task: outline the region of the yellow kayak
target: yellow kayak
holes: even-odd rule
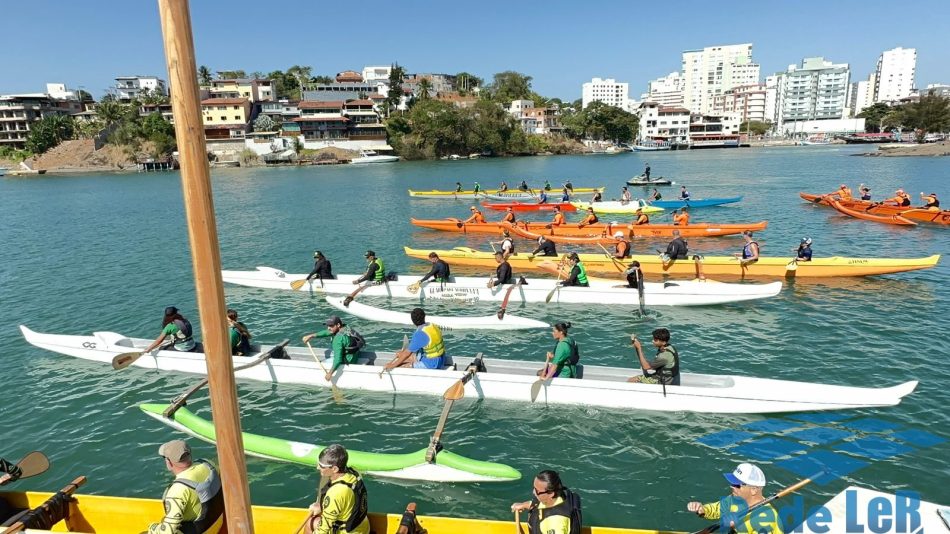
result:
[[[103,534],[126,534],[144,532],[150,523],[159,521],[164,515],[162,500],[92,495],[74,495],[75,500],[69,504],[69,518],[55,524],[52,531]],[[419,515],[416,520],[430,534],[511,534],[514,528],[513,521],[497,521],[443,517],[430,517]],[[305,509],[265,506],[252,506],[255,533],[294,533],[309,514]],[[16,508],[37,508],[54,494],[49,493],[29,492],[0,492],[0,496]],[[370,513],[370,520],[373,531],[379,534],[393,534],[397,532],[402,516],[395,514],[378,514]],[[587,527],[584,532],[590,534],[662,534],[666,531]],[[27,532],[50,532],[31,529]],[[308,498],[301,495],[301,500]]]
[[[837,257],[815,258],[809,262],[797,262],[791,257],[761,257],[757,262],[744,265],[734,256],[707,256],[702,259],[702,272],[708,276],[763,277],[786,277],[791,278],[814,277],[843,277],[877,275],[933,268],[938,262],[940,255],[933,255],[928,257],[916,258],[857,258]],[[692,259],[674,261],[664,264],[659,255],[634,255],[620,263],[602,254],[579,254],[581,261],[588,271],[619,273],[633,260],[639,261],[643,272],[647,274],[663,274],[692,277],[697,275],[697,262]],[[405,253],[412,258],[427,259],[430,252],[436,252],[440,258],[454,266],[473,266],[494,268],[496,265],[493,252],[483,252],[461,246],[450,250],[416,249],[404,247]],[[524,252],[510,257],[508,261],[515,270],[542,270],[538,263],[558,261],[564,256],[550,257],[540,256],[532,257]]]

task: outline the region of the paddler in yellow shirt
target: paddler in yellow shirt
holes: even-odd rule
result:
[[[322,478],[328,479],[329,483],[321,489],[319,501],[309,507],[311,516],[306,525],[305,533],[328,534],[369,534],[368,506],[366,489],[360,474],[348,466],[348,454],[345,448],[338,444],[333,444],[324,449],[318,457],[318,470]]]
[[[528,510],[528,534],[580,534],[582,519],[580,497],[564,487],[558,473],[552,470],[543,470],[535,477],[533,483],[533,500],[513,503],[510,510],[518,512]],[[519,521],[519,532],[524,532]]]
[[[749,463],[742,463],[731,473],[723,473],[732,488],[731,495],[713,503],[704,504],[696,501],[688,503],[687,509],[706,519],[713,520],[722,520],[724,528],[727,520],[730,527],[739,534],[782,534],[783,532],[778,512],[771,504],[765,504],[748,513],[749,509],[765,499],[763,495],[766,478],[761,468]],[[722,510],[725,505],[728,510]]]
[[[172,440],[159,447],[159,454],[165,461],[166,468],[176,477],[164,492],[163,499],[165,514],[162,520],[149,526],[146,534],[180,534],[184,533],[215,534],[223,528],[224,520],[224,503],[220,478],[216,469],[210,462],[203,460],[192,460],[192,453],[188,444],[182,440]]]

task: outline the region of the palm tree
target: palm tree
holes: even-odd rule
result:
[[[211,84],[212,79],[212,75],[210,70],[207,66],[201,65],[198,70],[198,77],[200,85],[207,86]]]
[[[430,92],[432,88],[431,81],[427,78],[423,78],[418,84],[418,96],[420,100],[426,100],[430,98]]]

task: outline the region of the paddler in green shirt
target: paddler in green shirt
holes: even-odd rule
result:
[[[576,342],[568,333],[571,323],[558,322],[554,324],[552,330],[552,336],[557,342],[554,351],[546,354],[545,367],[538,372],[538,376],[545,380],[555,377],[574,378],[578,377],[577,365],[579,361],[579,353]]]
[[[731,530],[740,534],[782,534],[783,530],[779,514],[771,504],[765,504],[750,512],[749,510],[764,500],[764,488],[766,484],[766,477],[760,468],[750,463],[742,463],[731,473],[723,473],[732,488],[730,496],[722,498],[720,501],[706,504],[696,501],[687,503],[687,510],[709,520],[721,520],[723,532],[727,523]]]
[[[346,326],[338,316],[332,315],[325,322],[327,328],[321,331],[303,336],[302,340],[305,344],[315,337],[331,337],[331,349],[333,357],[333,364],[326,374],[325,379],[329,382],[333,374],[338,368],[345,364],[351,364],[356,362],[358,358],[358,351],[354,352],[349,351],[348,348],[351,344],[350,336],[342,332],[342,328]]]
[[[665,328],[659,328],[652,332],[653,344],[657,349],[656,358],[648,361],[645,357],[639,340],[634,333],[631,337],[631,343],[635,348],[643,375],[630,378],[626,382],[649,384],[680,385],[679,358],[678,352],[670,343],[670,331]]]

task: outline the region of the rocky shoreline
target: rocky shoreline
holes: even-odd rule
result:
[[[902,146],[899,144],[887,144],[879,145],[876,152],[863,153],[854,155],[870,157],[900,157],[923,156],[931,157],[950,156],[950,142],[946,141],[935,143],[917,144],[909,146]]]

